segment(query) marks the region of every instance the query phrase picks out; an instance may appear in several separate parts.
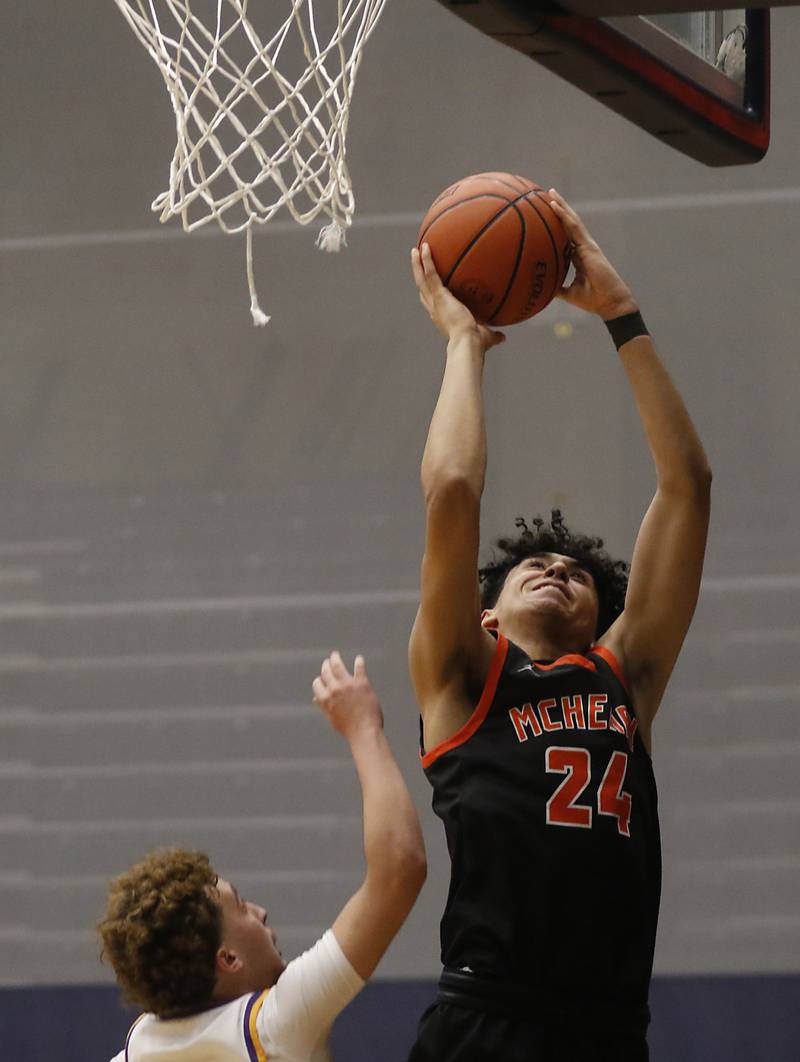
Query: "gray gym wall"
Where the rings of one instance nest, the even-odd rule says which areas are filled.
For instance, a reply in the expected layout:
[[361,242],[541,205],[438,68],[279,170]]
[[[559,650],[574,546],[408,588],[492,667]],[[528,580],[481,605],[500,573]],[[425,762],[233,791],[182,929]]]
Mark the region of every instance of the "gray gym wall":
[[[557,186],[579,207],[601,244],[631,284],[700,430],[715,469],[713,521],[701,604],[655,730],[665,854],[664,900],[656,964],[658,973],[790,972],[800,967],[798,740],[800,605],[798,366],[800,10],[773,11],[773,137],[768,157],[756,166],[714,171],[674,153],[525,59],[483,37],[430,0],[394,0],[365,52],[347,141],[358,211],[347,251],[334,258],[314,249],[316,230],[281,222],[255,236],[256,272],[263,306],[274,318],[264,331],[250,326],[242,238],[159,225],[148,204],[166,185],[175,124],[158,72],[109,0],[5,6],[0,68],[2,112],[0,440],[0,982],[8,986],[107,980],[92,937],[107,879],[156,844],[207,847],[219,870],[268,907],[287,953],[294,954],[327,926],[360,877],[359,795],[345,748],[310,703],[310,683],[326,651],[364,652],[386,709],[387,728],[424,820],[431,874],[421,900],[380,969],[380,976],[433,978],[438,966],[438,920],[448,886],[445,844],[416,755],[417,721],[405,665],[423,531],[417,468],[442,369],[442,343],[417,302],[407,265],[419,218],[442,187],[466,173],[505,168]],[[515,516],[561,506],[571,524],[601,532],[613,550],[628,556],[654,484],[649,457],[614,351],[600,323],[555,305],[490,354],[486,377],[490,463],[484,515],[485,539],[511,528]],[[573,334],[559,340],[553,326],[566,321]]]

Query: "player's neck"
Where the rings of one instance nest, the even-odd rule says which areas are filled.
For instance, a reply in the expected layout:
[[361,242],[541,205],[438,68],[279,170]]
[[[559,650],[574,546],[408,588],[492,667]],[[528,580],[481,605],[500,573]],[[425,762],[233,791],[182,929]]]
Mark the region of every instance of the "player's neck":
[[522,629],[514,631],[503,629],[503,633],[533,660],[544,661],[552,661],[569,654],[582,654],[586,652],[588,647],[583,640],[578,641],[561,632],[555,632],[543,630],[532,631],[528,629]]

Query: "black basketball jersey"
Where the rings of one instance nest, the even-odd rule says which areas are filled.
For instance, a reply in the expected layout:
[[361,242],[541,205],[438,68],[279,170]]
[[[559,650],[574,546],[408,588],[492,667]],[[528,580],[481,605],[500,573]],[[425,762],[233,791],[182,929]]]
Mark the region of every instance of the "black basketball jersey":
[[443,965],[531,985],[547,994],[589,1003],[641,1004],[646,1002],[652,966],[660,893],[661,863],[656,788],[650,758],[637,731],[636,717],[618,662],[608,649],[596,648],[584,656],[571,654],[550,663],[535,662],[500,634],[483,695],[469,721],[453,737],[422,756],[424,770],[434,789],[433,808],[444,824],[451,861],[451,883],[441,927]]

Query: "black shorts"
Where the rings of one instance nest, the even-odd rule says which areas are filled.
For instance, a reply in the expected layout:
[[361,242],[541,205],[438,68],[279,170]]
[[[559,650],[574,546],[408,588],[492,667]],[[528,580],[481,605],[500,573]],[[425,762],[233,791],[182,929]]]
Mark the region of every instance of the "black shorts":
[[649,1056],[646,1035],[649,1013],[646,1006],[627,1008],[572,1007],[568,1010],[552,1001],[505,986],[472,978],[467,986],[457,983],[465,975],[446,972],[442,977],[436,1002],[424,1012],[419,1024],[417,1040],[407,1062],[648,1062]]

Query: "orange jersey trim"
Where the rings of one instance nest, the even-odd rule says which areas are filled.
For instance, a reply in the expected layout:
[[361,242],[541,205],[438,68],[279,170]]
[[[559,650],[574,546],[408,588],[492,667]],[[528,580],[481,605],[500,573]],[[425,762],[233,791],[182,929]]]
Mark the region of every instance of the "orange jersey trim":
[[259,1038],[257,1026],[257,1018],[270,990],[267,989],[258,997],[250,1008],[249,1013],[247,1030],[249,1042],[248,1047],[252,1046],[258,1062],[268,1062],[267,1056]]
[[594,646],[591,650],[592,653],[602,658],[611,668],[617,678],[623,686],[630,699],[630,694],[629,687],[622,668],[617,658],[613,652],[604,646]]
[[480,728],[486,717],[493,701],[508,651],[508,641],[502,634],[498,633],[497,641],[486,682],[479,701],[470,718],[457,732],[426,754],[420,753],[422,767],[427,768],[445,753],[463,744]]
[[553,669],[557,667],[572,666],[577,666],[597,672],[596,664],[581,654],[567,654],[548,664],[533,662],[534,668],[538,671],[545,671]]

